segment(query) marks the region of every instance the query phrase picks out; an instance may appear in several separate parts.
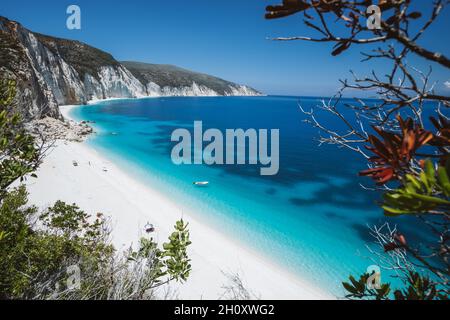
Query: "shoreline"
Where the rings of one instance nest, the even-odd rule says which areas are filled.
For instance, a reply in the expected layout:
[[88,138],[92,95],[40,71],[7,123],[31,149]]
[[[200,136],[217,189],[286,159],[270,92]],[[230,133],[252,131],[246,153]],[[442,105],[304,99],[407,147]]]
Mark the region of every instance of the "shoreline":
[[[85,105],[92,105],[99,104],[103,102],[114,101],[123,101],[130,100],[147,99],[170,98],[207,98],[230,97],[266,97],[270,95],[264,94],[260,94],[258,95],[232,95],[228,96],[216,95],[191,95],[181,96],[173,95],[163,96],[165,95],[157,96],[143,96],[139,97],[119,98],[114,98],[96,99],[88,100]],[[61,108],[73,107],[82,106],[83,104],[78,105],[60,105],[59,107],[61,114]],[[68,117],[63,116],[67,119],[72,120]]]
[[[170,291],[176,291],[180,299],[222,299],[225,291],[223,287],[231,284],[224,272],[231,275],[239,274],[245,286],[255,297],[265,299],[336,299],[332,295],[325,292],[301,278],[284,270],[266,258],[222,234],[188,213],[184,212],[172,201],[164,195],[135,179],[85,143],[58,141],[56,147],[48,154],[38,172],[38,179],[27,180],[31,203],[44,207],[59,199],[70,203],[75,202],[84,210],[90,214],[101,212],[112,219],[112,242],[119,250],[127,247],[136,242],[143,231],[144,225],[148,222],[153,223],[158,228],[154,239],[160,243],[165,242],[176,220],[182,217],[189,225],[192,243],[189,250],[193,270],[187,283],[171,285]],[[60,111],[65,119],[76,121],[69,116],[70,110],[78,106],[61,106]],[[77,161],[78,166],[73,166],[72,161]]]

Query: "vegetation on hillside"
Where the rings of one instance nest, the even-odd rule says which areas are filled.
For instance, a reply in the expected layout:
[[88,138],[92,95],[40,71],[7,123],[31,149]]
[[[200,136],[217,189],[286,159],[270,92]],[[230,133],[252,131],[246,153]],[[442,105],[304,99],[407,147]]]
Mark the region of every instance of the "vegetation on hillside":
[[87,74],[92,76],[98,80],[100,80],[98,74],[100,67],[104,67],[108,66],[117,67],[120,65],[113,57],[112,55],[99,49],[93,47],[79,41],[65,39],[53,37],[37,33],[33,33],[48,49],[52,51],[55,56],[60,56],[79,73],[80,79],[84,79]]
[[146,85],[150,82],[156,83],[158,85],[162,88],[167,86],[168,87],[178,88],[183,87],[191,87],[194,82],[200,86],[204,86],[213,90],[220,95],[224,95],[232,93],[230,87],[234,87],[238,84],[209,75],[184,69],[173,65],[161,64],[155,64],[127,61],[121,61],[121,64],[125,66],[141,83]]

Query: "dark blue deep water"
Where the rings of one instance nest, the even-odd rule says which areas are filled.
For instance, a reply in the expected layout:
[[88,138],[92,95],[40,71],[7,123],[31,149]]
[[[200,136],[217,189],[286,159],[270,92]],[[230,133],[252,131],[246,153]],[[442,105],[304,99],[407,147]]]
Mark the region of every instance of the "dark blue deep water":
[[[369,235],[368,225],[384,222],[383,213],[375,204],[380,195],[362,189],[358,183],[371,184],[369,178],[359,178],[357,173],[366,167],[365,160],[354,152],[327,145],[317,146],[318,130],[302,122],[304,118],[298,107],[299,101],[306,110],[320,104],[320,98],[268,97],[179,97],[105,101],[97,104],[73,109],[72,114],[76,119],[95,121],[98,134],[87,142],[133,175],[170,197],[184,210],[196,216],[226,235],[259,252],[290,271],[339,296],[343,296],[341,281],[347,279],[349,274],[361,274],[373,263],[365,245],[373,240]],[[204,128],[232,129],[237,128],[280,129],[280,169],[278,174],[273,176],[259,176],[259,166],[239,165],[174,165],[169,157],[174,144],[170,139],[172,131],[177,128],[186,128],[192,130],[194,120],[202,120]],[[324,115],[321,119],[328,125],[335,128],[343,127],[338,121]],[[192,181],[206,180],[210,182],[207,188],[194,187]],[[403,226],[417,236],[412,225]],[[383,274],[383,280],[389,280],[388,276]]]

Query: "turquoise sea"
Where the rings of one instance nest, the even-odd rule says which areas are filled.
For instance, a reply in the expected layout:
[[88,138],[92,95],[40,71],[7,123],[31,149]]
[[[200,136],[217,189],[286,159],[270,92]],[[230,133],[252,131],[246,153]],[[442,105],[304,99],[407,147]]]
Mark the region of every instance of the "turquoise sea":
[[[365,245],[373,241],[366,226],[384,222],[383,212],[374,204],[380,198],[377,193],[363,190],[358,183],[371,184],[369,178],[361,178],[356,174],[367,167],[363,158],[350,151],[327,145],[318,146],[318,130],[302,122],[304,118],[298,107],[298,103],[307,109],[320,104],[320,98],[267,96],[262,97],[170,97],[105,101],[97,104],[72,109],[71,116],[79,120],[95,121],[94,125],[98,132],[88,143],[133,176],[171,198],[184,210],[198,217],[220,232],[257,251],[279,265],[340,297],[345,295],[340,283],[351,274],[361,274],[373,263]],[[170,140],[172,131],[177,128],[186,128],[192,130],[195,119],[203,121],[204,131],[208,128],[280,129],[280,172],[273,176],[259,176],[259,166],[245,165],[174,165],[169,154],[175,143]],[[322,120],[338,129],[341,124],[325,114]],[[409,232],[415,237],[421,237],[413,224],[407,224],[405,232]],[[192,181],[210,181],[207,187],[195,187]],[[391,281],[386,273],[382,273],[382,281]]]

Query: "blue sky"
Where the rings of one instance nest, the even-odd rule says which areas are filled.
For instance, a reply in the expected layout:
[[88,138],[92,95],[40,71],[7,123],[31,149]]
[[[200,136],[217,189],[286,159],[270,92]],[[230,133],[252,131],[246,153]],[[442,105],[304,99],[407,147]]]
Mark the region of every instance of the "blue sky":
[[[79,40],[111,53],[117,60],[133,60],[154,63],[168,63],[218,76],[228,80],[248,84],[268,94],[307,95],[331,95],[339,88],[338,79],[349,76],[349,68],[363,75],[373,69],[382,74],[385,67],[380,63],[375,64],[359,63],[361,47],[356,47],[337,57],[330,56],[331,44],[319,44],[304,42],[275,42],[265,38],[275,36],[311,35],[312,31],[303,26],[301,15],[295,15],[288,18],[276,20],[264,20],[265,5],[281,2],[281,0],[180,0],[76,1],[16,0],[1,2],[0,15],[18,21],[31,30],[55,36]],[[434,26],[420,43],[450,56],[450,12],[448,7]],[[82,16],[82,30],[68,30],[66,26],[66,7],[71,4],[80,5]],[[450,90],[445,88],[444,81],[450,81],[449,72],[432,63],[438,91],[450,94]],[[412,57],[409,62],[425,70],[431,63]],[[418,0],[423,4],[429,1]]]

